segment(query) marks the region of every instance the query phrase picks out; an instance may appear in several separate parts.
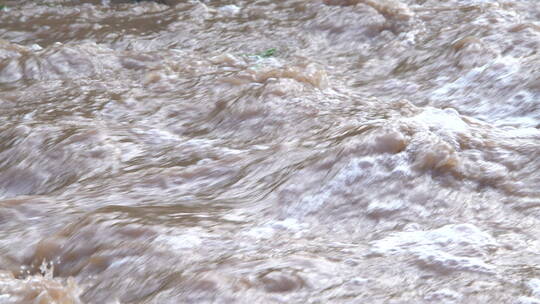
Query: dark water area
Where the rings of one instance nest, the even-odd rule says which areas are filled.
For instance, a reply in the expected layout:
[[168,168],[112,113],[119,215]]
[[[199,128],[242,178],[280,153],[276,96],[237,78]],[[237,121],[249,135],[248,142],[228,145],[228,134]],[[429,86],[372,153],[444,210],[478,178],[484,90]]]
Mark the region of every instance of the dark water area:
[[0,303],[540,303],[540,54],[540,7],[536,1],[406,0],[163,1],[59,0],[25,1],[3,0],[0,12]]

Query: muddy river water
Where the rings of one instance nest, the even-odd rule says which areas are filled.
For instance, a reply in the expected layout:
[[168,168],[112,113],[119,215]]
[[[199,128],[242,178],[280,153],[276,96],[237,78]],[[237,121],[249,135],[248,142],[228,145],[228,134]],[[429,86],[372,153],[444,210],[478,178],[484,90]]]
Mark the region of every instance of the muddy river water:
[[534,0],[355,0],[211,1],[25,0],[3,0],[0,12],[0,303],[531,303],[540,303],[540,56],[540,5]]

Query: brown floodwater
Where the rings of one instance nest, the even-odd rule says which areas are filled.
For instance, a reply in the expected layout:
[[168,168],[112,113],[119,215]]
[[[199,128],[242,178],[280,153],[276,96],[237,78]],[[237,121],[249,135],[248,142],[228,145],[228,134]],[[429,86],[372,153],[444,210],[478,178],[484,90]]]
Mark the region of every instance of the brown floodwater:
[[540,39],[540,7],[536,0],[333,0],[233,1],[3,0],[0,12],[0,303],[406,303],[540,303]]

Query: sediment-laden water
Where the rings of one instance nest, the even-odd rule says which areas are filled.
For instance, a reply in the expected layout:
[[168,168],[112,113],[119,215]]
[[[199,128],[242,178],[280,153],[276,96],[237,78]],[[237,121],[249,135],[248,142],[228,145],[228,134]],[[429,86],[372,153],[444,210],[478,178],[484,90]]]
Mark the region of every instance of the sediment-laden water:
[[540,21],[540,7],[536,1],[408,0],[161,1],[153,2],[62,0],[3,1],[0,15],[0,303],[540,303]]

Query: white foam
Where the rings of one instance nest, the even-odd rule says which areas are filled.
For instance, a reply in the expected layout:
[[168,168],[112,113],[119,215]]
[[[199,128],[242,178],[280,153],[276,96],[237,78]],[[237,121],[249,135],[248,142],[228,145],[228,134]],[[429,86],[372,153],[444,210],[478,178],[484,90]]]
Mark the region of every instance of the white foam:
[[261,226],[263,227],[255,227],[246,232],[245,235],[256,239],[268,239],[274,236],[275,230],[270,227],[266,226]]
[[299,217],[303,217],[319,210],[328,202],[333,195],[342,193],[349,187],[349,185],[360,179],[370,177],[370,171],[363,169],[367,166],[371,166],[373,163],[373,159],[369,157],[364,157],[362,158],[356,158],[352,159],[327,183],[317,192],[303,196],[300,202],[292,205],[289,209],[289,214]]
[[412,121],[423,126],[427,128],[432,129],[436,132],[439,130],[442,131],[449,131],[455,133],[467,133],[469,129],[467,123],[462,120],[459,114],[455,109],[451,108],[447,108],[443,110],[435,108],[427,107],[421,113],[411,118]]
[[535,296],[540,297],[540,279],[536,278],[532,278],[534,279],[529,280],[526,285],[530,289],[532,294]]
[[399,200],[393,200],[389,202],[387,202],[375,201],[370,203],[367,208],[366,211],[367,214],[373,216],[382,216],[390,214],[396,212],[405,208],[405,204],[403,201]]
[[428,301],[431,303],[455,303],[459,302],[462,298],[463,296],[459,293],[453,290],[447,289],[441,289],[434,292],[432,292],[428,294],[424,297],[424,300]]
[[203,241],[199,236],[186,234],[187,235],[161,235],[156,238],[155,242],[160,243],[168,247],[173,250],[178,251],[194,248],[201,246]]
[[272,221],[262,226],[258,226],[253,228],[244,233],[248,236],[259,239],[267,239],[271,238],[280,231],[285,231],[289,234],[293,236],[297,237],[301,236],[302,232],[309,228],[309,224],[300,222],[296,219],[292,218],[288,218],[283,220],[277,221]]
[[519,297],[516,302],[513,303],[517,304],[540,304],[540,299],[529,297],[521,296],[523,297]]
[[226,5],[221,7],[217,10],[221,13],[228,16],[232,16],[238,14],[240,11],[240,7],[239,7],[235,5]]
[[497,242],[488,234],[483,232],[473,225],[469,224],[455,224],[444,226],[438,229],[425,231],[412,231],[396,233],[390,236],[372,243],[372,252],[378,254],[390,254],[407,253],[416,257],[417,261],[424,265],[437,268],[441,270],[463,270],[485,272],[492,272],[495,267],[481,260],[487,253],[486,249],[498,246]]
[[38,274],[29,276],[25,278],[15,278],[12,273],[0,270],[0,303],[10,304],[29,303],[27,304],[58,303],[72,303],[76,304],[81,303],[80,299],[81,289],[71,277],[66,280],[57,279],[52,277],[52,272],[47,275]]

